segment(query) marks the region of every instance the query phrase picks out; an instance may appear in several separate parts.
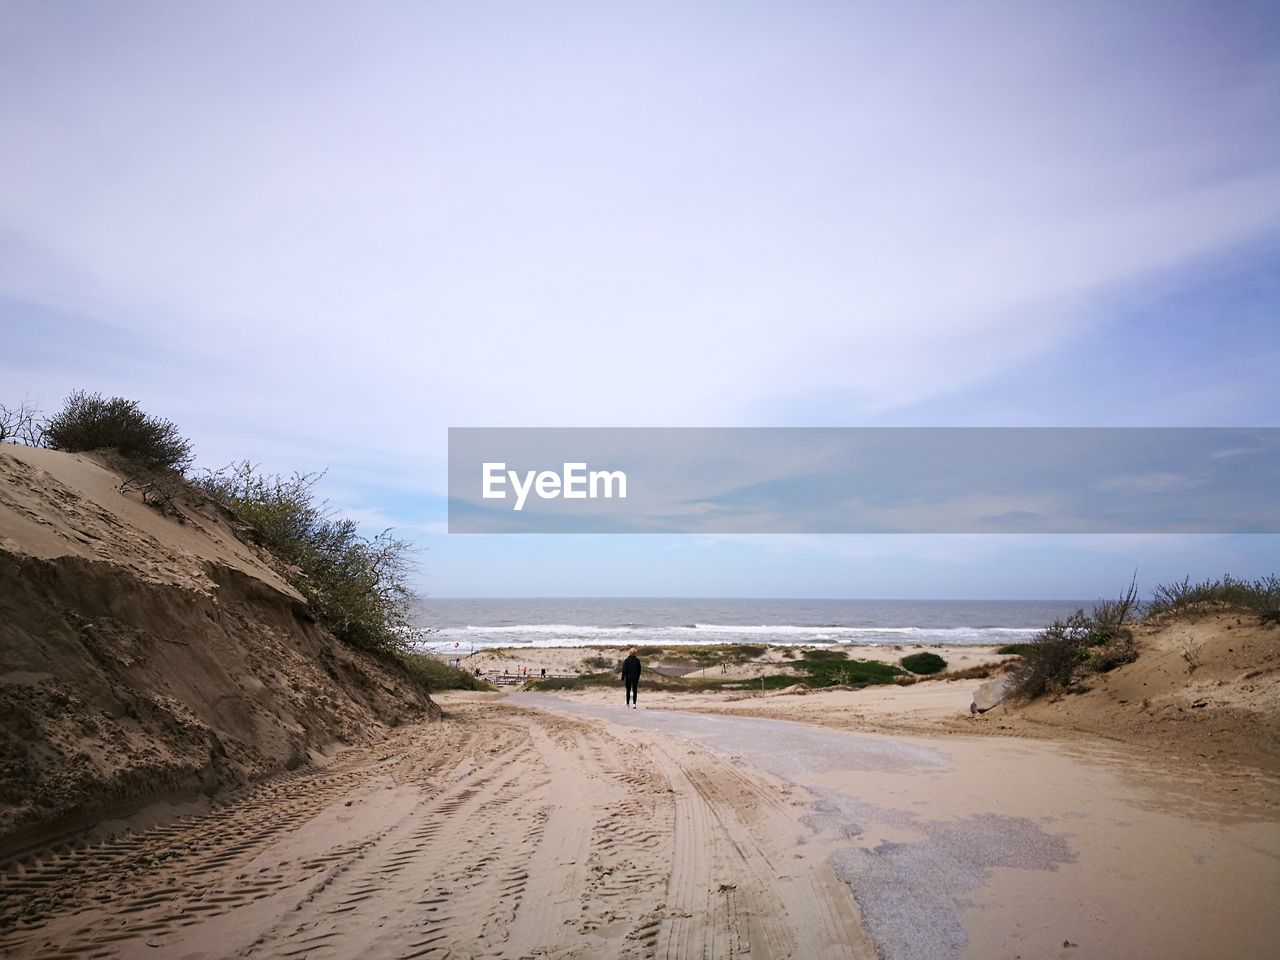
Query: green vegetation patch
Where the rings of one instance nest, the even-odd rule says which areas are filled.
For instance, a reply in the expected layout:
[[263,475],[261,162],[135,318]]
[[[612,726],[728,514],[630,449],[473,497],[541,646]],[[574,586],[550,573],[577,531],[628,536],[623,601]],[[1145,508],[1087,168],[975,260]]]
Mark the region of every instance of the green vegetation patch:
[[899,667],[876,660],[849,660],[813,659],[811,655],[796,661],[791,666],[810,675],[804,682],[817,687],[841,684],[852,686],[870,684],[890,683],[904,672]]
[[917,675],[929,675],[936,674],[945,669],[947,664],[945,659],[937,654],[930,652],[921,652],[904,657],[900,661],[903,668]]
[[[898,667],[878,661],[820,660],[803,659],[791,663],[797,673],[773,674],[755,678],[703,677],[669,677],[652,670],[646,671],[641,677],[641,689],[682,692],[700,692],[730,690],[776,690],[802,683],[810,687],[819,688],[838,685],[861,686],[893,682],[904,673]],[[617,672],[610,671],[573,678],[551,678],[534,680],[528,688],[541,691],[572,690],[603,686],[621,686]]]
[[472,672],[447,664],[432,656],[424,654],[403,653],[397,657],[411,677],[429,692],[444,690],[491,690],[495,689],[489,682],[475,676]]
[[[563,690],[577,690],[595,687],[617,687],[622,690],[622,682],[616,669],[597,673],[586,674],[576,677],[554,677],[532,680],[527,689],[548,692]],[[699,681],[670,677],[648,670],[641,676],[641,688],[652,690],[690,690],[699,688]]]
[[1001,646],[996,650],[996,654],[1020,656],[1024,655],[1033,648],[1033,644],[1029,643],[1014,643]]

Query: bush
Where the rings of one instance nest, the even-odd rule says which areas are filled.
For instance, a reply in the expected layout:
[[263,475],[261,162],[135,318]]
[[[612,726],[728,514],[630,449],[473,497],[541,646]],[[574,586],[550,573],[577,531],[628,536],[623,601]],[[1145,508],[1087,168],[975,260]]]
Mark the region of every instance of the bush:
[[1057,620],[1034,638],[1023,654],[1023,663],[1014,671],[1011,692],[1015,698],[1032,699],[1056,689],[1065,689],[1072,681],[1075,671],[1081,664],[1093,633],[1093,623],[1081,608],[1064,621]]
[[1136,571],[1128,587],[1118,600],[1100,600],[1092,607],[1092,618],[1098,633],[1108,635],[1108,638],[1118,635],[1131,614],[1137,611]]
[[1119,666],[1132,662],[1137,659],[1137,651],[1130,635],[1126,632],[1103,645],[1096,647],[1090,651],[1087,661],[1089,667],[1096,672],[1107,672]]
[[1012,644],[999,648],[998,653],[1017,653],[1023,660],[1013,669],[1010,699],[1032,699],[1048,693],[1070,689],[1081,674],[1107,671],[1137,658],[1137,650],[1127,623],[1137,607],[1136,574],[1118,600],[1099,600],[1088,614],[1080,608],[1065,620],[1057,620],[1026,644]]
[[1027,651],[1031,649],[1033,645],[1030,643],[1014,643],[1004,645],[997,648],[996,653],[1002,655],[1007,655],[1020,656],[1025,655]]
[[1127,627],[1099,623],[1081,608],[1065,620],[1057,620],[1033,639],[1022,653],[1022,662],[1014,671],[1011,692],[1014,698],[1029,699],[1071,688],[1079,673],[1092,671],[1103,672],[1136,659],[1137,652]]
[[18,407],[9,407],[0,403],[0,443],[6,442],[30,446],[45,446],[44,432],[45,428],[39,408],[29,401],[24,400]]
[[992,674],[1001,671],[1001,665],[988,663],[986,664],[979,664],[953,671],[949,671],[941,678],[948,681],[970,679],[988,679]]
[[193,456],[190,441],[181,436],[175,424],[168,420],[152,417],[141,411],[136,402],[117,397],[104,399],[100,394],[90,394],[83,390],[72,393],[66,400],[63,408],[44,425],[42,439],[46,446],[69,452],[113,449],[129,460],[153,470],[169,470],[182,473],[192,464]]
[[900,660],[901,666],[912,673],[919,675],[930,675],[938,673],[946,668],[946,660],[933,652],[922,652],[904,657]]
[[398,657],[411,677],[429,693],[441,690],[493,690],[494,686],[470,672],[443,662],[430,655],[405,653]]
[[809,651],[805,654],[806,658],[812,660],[844,660],[848,658],[848,654],[844,651],[839,650],[819,649],[814,649]]
[[254,465],[244,461],[196,479],[193,484],[252,528],[259,540],[280,563],[281,573],[305,596],[319,621],[345,642],[367,650],[403,650],[412,622],[411,613],[416,596],[406,583],[410,571],[409,544],[384,531],[373,539],[361,536],[354,521],[333,518],[325,502],[316,500],[313,489],[321,474],[296,474],[291,478],[261,473]]
[[1239,610],[1256,614],[1264,622],[1280,622],[1280,580],[1274,575],[1251,581],[1235,578],[1228,574],[1219,579],[1192,584],[1189,577],[1180,582],[1157,586],[1146,608],[1147,616],[1153,616],[1219,609]]

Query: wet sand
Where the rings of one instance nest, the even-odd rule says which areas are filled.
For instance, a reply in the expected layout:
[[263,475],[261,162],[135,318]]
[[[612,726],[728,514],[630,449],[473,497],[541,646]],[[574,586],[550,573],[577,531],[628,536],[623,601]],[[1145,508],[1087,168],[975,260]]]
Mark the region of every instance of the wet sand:
[[814,804],[805,820],[827,838],[829,862],[856,897],[864,926],[880,956],[897,960],[958,957],[1268,957],[1280,939],[1280,918],[1272,908],[1280,882],[1280,827],[1271,812],[1188,792],[1128,750],[1109,744],[1056,744],[997,737],[918,737],[847,732],[776,720],[606,706],[520,693],[512,700],[685,739],[746,769],[768,773],[805,790]]

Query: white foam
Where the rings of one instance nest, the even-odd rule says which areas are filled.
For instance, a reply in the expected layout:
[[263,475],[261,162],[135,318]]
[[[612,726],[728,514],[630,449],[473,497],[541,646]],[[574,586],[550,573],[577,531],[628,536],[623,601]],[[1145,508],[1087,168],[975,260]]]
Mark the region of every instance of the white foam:
[[721,644],[739,642],[818,645],[849,644],[875,646],[890,644],[946,644],[979,645],[1002,644],[1034,636],[1042,627],[951,627],[887,626],[867,627],[826,625],[816,626],[786,624],[741,625],[701,623],[681,626],[606,626],[571,624],[510,624],[495,626],[471,625],[413,632],[411,641],[417,648],[439,652],[514,646],[534,648],[640,644],[662,646]]

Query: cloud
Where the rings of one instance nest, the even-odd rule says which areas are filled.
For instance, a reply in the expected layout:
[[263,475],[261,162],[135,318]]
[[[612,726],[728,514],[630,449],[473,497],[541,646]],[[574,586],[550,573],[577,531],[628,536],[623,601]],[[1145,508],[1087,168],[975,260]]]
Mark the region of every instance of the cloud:
[[[0,279],[9,294],[86,311],[157,341],[157,349],[209,357],[256,385],[268,374],[293,416],[347,426],[365,413],[369,435],[383,444],[407,423],[664,423],[732,421],[742,408],[735,396],[851,384],[870,407],[902,403],[1021,361],[1072,335],[1088,297],[1212,253],[1273,227],[1280,212],[1280,175],[1238,126],[1206,140],[1224,100],[1258,83],[1245,64],[1216,63],[1218,94],[1187,99],[1183,118],[1147,110],[1165,83],[1187,88],[1173,60],[1141,77],[1118,52],[1099,58],[1090,18],[953,18],[910,43],[904,18],[869,11],[864,22],[828,24],[860,58],[846,63],[820,23],[785,16],[732,29],[707,75],[708,22],[690,15],[660,74],[648,68],[670,42],[659,21],[520,22],[489,33],[477,18],[447,21],[385,9],[362,17],[336,7],[299,35],[286,7],[255,17],[256,32],[233,31],[234,16],[201,12],[125,18],[72,57],[52,44],[12,54],[3,148],[11,160],[0,212],[9,269]],[[877,53],[855,27],[901,45]],[[995,28],[979,62],[966,41]],[[1008,92],[1031,82],[1042,99]],[[786,43],[817,49],[812,64]],[[1053,51],[1036,64],[1025,46]]]
[[445,427],[467,425],[752,425],[785,402],[791,423],[808,423],[819,397],[837,397],[841,422],[868,422],[922,400],[951,397],[1031,363],[1048,367],[1066,346],[1117,322],[1113,301],[1139,302],[1168,276],[1258,245],[1280,222],[1280,171],[1275,150],[1275,15],[1264,4],[1232,12],[1162,5],[825,6],[723,10],[658,5],[640,10],[413,5],[132,3],[83,10],[50,4],[7,5],[0,14],[0,157],[0,295],[19,311],[47,310],[67,344],[93,328],[129,345],[130,366],[73,359],[71,348],[0,363],[21,393],[111,382],[192,429],[213,462],[249,455],[277,469],[328,466],[362,489],[442,489]]

